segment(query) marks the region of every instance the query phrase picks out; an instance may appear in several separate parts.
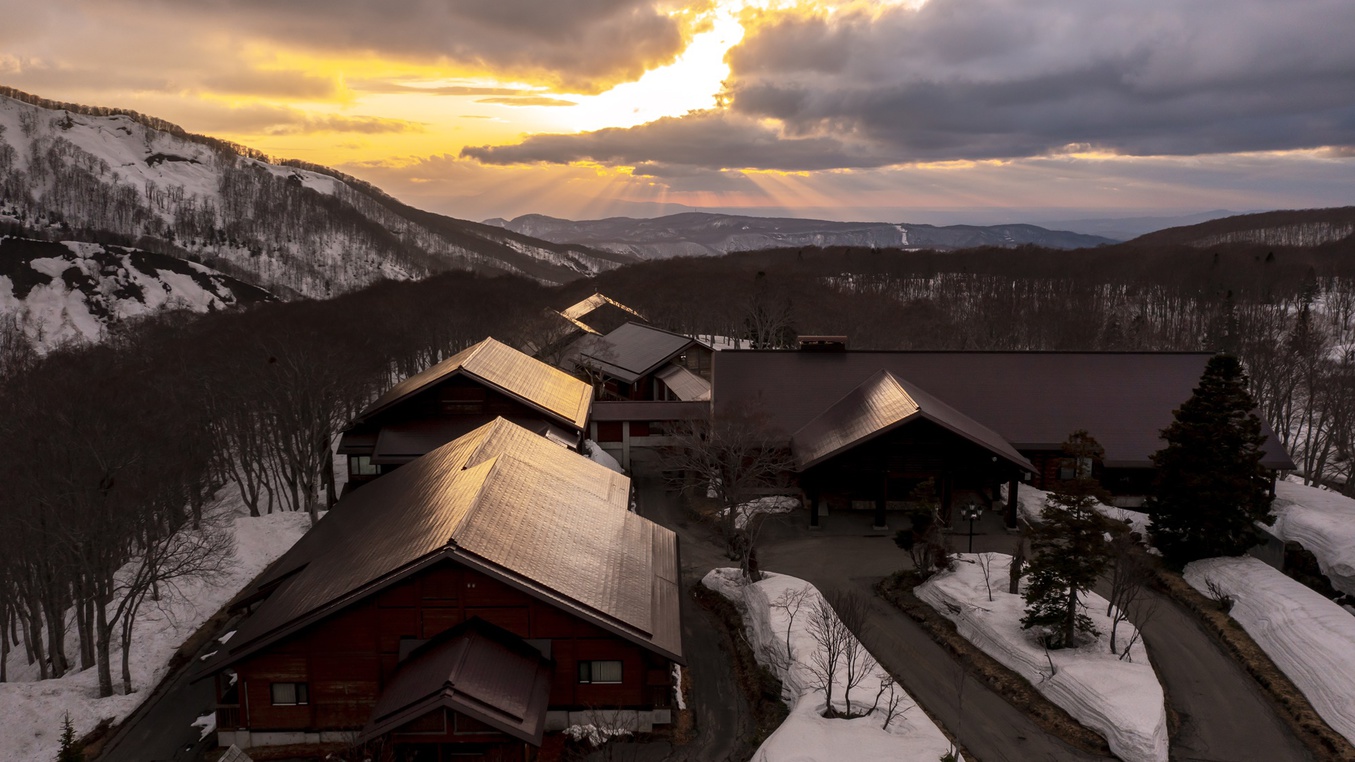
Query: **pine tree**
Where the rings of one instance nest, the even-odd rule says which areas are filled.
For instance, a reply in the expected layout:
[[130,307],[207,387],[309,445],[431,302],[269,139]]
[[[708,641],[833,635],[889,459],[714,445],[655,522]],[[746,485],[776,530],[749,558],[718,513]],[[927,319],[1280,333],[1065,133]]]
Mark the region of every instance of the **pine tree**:
[[1239,361],[1230,355],[1217,355],[1210,360],[1192,397],[1175,412],[1175,421],[1161,433],[1168,444],[1152,457],[1158,470],[1147,508],[1152,517],[1151,532],[1154,546],[1162,552],[1166,561],[1179,568],[1191,561],[1208,557],[1241,555],[1263,538],[1255,522],[1270,523],[1268,477],[1261,463],[1265,438],[1254,410],[1255,404],[1246,387],[1246,377]]
[[1071,470],[1071,478],[1059,482],[1047,499],[1042,522],[1033,529],[1031,544],[1033,554],[1028,569],[1029,582],[1025,591],[1026,615],[1022,620],[1023,628],[1042,628],[1045,645],[1052,649],[1076,646],[1079,635],[1098,634],[1091,620],[1084,612],[1083,594],[1092,588],[1107,565],[1109,556],[1105,535],[1109,523],[1095,508],[1105,492],[1092,475],[1092,466],[1104,451],[1086,431],[1077,431],[1063,445]]
[[75,737],[74,729],[68,712],[63,719],[59,751],[56,762],[85,762],[85,757],[82,745]]

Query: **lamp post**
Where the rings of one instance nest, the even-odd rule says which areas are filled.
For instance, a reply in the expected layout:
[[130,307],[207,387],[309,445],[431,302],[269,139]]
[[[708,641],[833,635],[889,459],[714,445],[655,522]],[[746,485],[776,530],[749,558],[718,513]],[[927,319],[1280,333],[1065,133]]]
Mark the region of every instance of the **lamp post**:
[[968,552],[973,554],[974,521],[982,515],[982,507],[971,499],[967,505],[962,509],[961,516],[969,521],[969,547]]

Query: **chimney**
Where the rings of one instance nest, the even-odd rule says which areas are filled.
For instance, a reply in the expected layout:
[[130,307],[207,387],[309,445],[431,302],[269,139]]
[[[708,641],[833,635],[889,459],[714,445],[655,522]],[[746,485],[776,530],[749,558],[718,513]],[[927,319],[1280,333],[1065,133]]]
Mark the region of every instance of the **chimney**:
[[819,335],[803,335],[798,337],[798,343],[800,351],[826,352],[846,352],[848,336],[843,335],[839,336]]

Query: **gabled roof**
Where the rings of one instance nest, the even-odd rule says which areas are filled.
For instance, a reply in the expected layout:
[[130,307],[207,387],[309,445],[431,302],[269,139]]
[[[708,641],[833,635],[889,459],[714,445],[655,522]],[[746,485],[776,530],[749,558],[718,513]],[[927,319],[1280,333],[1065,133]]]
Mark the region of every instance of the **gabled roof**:
[[592,312],[605,306],[610,305],[638,318],[644,320],[643,316],[635,310],[600,293],[596,293],[562,310],[559,314],[572,321],[579,321]]
[[371,718],[357,740],[362,742],[385,735],[433,711],[451,710],[474,718],[520,740],[539,746],[542,740],[552,677],[552,663],[515,635],[475,617],[442,634],[415,650],[401,663],[376,702]]
[[705,379],[681,366],[669,364],[661,369],[654,375],[660,380],[682,401],[709,401],[711,393],[711,385]]
[[1030,472],[1036,469],[996,433],[915,386],[899,379],[887,371],[879,371],[792,435],[792,449],[800,472],[862,443],[915,420],[929,420]]
[[265,598],[210,668],[218,669],[420,570],[448,561],[479,571],[676,661],[681,661],[676,535],[628,510],[629,479],[503,419],[498,419],[345,496],[317,525],[263,574],[253,589]]
[[361,422],[454,375],[460,373],[506,393],[581,430],[587,422],[591,401],[591,388],[588,384],[490,337],[397,384],[366,408],[354,422]]
[[587,336],[579,341],[580,362],[594,366],[607,375],[628,382],[632,382],[652,371],[697,342],[690,337],[645,325],[628,322],[602,337]]
[[[950,406],[991,429],[1018,450],[1059,450],[1068,434],[1084,428],[1105,448],[1105,465],[1112,467],[1150,467],[1150,456],[1164,445],[1159,433],[1173,421],[1173,411],[1190,398],[1211,355],[1207,353],[1015,352],[925,352],[725,350],[714,354],[712,406],[717,417],[735,411],[757,411],[787,438],[881,369],[944,397]],[[1278,440],[1263,422],[1265,467],[1289,470],[1294,465]]]

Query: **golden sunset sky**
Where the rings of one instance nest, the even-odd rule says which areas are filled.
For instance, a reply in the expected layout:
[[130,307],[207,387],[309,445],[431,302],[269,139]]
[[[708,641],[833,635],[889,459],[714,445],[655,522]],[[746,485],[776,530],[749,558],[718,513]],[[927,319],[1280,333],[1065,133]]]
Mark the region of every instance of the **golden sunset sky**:
[[690,207],[840,219],[986,222],[1346,205],[1355,193],[1355,7],[1347,0],[913,0],[898,2],[758,0],[388,0],[0,0],[0,82],[47,98],[137,110],[277,155],[330,165],[370,181],[415,206],[470,219],[536,212],[566,217],[651,216]]

